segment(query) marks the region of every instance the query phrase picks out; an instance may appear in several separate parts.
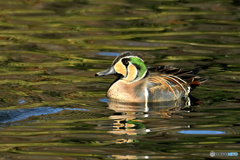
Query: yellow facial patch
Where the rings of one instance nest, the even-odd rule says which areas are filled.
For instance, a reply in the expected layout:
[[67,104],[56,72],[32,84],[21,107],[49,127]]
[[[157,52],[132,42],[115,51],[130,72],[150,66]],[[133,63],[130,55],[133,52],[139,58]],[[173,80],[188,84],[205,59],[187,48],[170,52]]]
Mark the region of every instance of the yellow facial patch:
[[130,63],[130,65],[129,63],[127,70],[128,68],[128,74],[126,78],[124,78],[124,80],[130,82],[134,80],[136,78],[137,74],[137,70],[135,66]]
[[121,74],[125,77],[127,73],[126,68],[122,63],[120,60],[119,62],[117,62],[114,66],[114,68],[116,72]]

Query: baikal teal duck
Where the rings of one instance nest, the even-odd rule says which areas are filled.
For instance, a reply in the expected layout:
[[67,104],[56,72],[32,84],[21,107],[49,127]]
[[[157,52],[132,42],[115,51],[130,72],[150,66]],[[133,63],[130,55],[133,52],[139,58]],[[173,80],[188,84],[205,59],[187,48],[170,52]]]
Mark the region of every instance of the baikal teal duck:
[[112,64],[107,70],[100,72],[96,73],[95,76],[117,75],[117,79],[112,83],[108,90],[107,95],[109,99],[121,102],[138,103],[143,103],[169,101],[177,100],[188,96],[191,91],[196,87],[208,79],[205,77],[198,77],[197,75],[201,68],[187,69],[179,69],[174,67],[168,66],[163,66],[149,67],[147,68],[141,56],[135,53],[129,52],[124,52],[116,57]]

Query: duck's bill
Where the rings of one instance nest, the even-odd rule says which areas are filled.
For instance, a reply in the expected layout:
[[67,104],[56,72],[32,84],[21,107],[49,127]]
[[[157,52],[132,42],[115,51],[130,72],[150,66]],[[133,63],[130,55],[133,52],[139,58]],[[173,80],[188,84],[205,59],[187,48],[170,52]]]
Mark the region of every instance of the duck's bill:
[[113,75],[117,74],[117,73],[114,69],[114,67],[111,67],[106,70],[96,73],[95,76],[100,76]]

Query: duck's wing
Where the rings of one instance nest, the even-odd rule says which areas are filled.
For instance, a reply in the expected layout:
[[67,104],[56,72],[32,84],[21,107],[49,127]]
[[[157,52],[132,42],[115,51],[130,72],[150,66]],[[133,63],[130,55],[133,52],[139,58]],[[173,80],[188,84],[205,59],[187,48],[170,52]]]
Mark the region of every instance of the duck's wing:
[[154,102],[157,101],[166,101],[175,100],[188,95],[190,91],[190,87],[188,83],[181,79],[176,76],[164,74],[154,73],[150,73],[148,79],[147,88],[148,88],[150,100]]
[[[168,84],[169,88],[170,87],[172,83],[172,85],[176,84],[177,85],[185,91],[190,92],[190,91],[191,90],[197,87],[199,85],[204,82],[209,78],[205,77],[198,77],[197,75],[200,70],[200,67],[199,67],[192,69],[181,69],[170,66],[162,65],[164,66],[150,67],[148,69],[150,73],[151,76],[151,74],[156,76],[157,72],[159,75],[157,76],[161,77],[162,81],[165,80],[166,83],[167,81],[166,85]],[[189,89],[188,86],[190,86],[190,89],[189,91],[186,91]]]

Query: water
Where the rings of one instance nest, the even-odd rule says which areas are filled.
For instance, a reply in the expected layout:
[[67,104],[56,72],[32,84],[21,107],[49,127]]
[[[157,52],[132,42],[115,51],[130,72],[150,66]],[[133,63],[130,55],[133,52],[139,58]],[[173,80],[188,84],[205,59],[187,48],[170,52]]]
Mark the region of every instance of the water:
[[[110,1],[100,0],[24,1],[12,0],[0,2],[0,137],[0,160],[33,159],[139,159],[210,159],[210,151],[219,152],[236,152],[240,153],[239,136],[240,99],[239,95],[240,89],[239,81],[240,77],[240,48],[239,41],[240,25],[239,2],[226,0],[207,1],[203,0],[193,1],[162,0],[146,1],[132,1],[122,0]],[[198,66],[202,68],[199,76],[208,76],[209,80],[193,91],[191,100],[163,103],[150,106],[148,110],[131,105],[115,104],[106,100],[106,90],[115,77],[94,77],[95,73],[108,68],[116,56],[123,51],[136,51],[141,53],[147,65],[170,65],[182,68],[193,68]],[[238,159],[236,156],[226,157],[216,155],[215,158]]]

